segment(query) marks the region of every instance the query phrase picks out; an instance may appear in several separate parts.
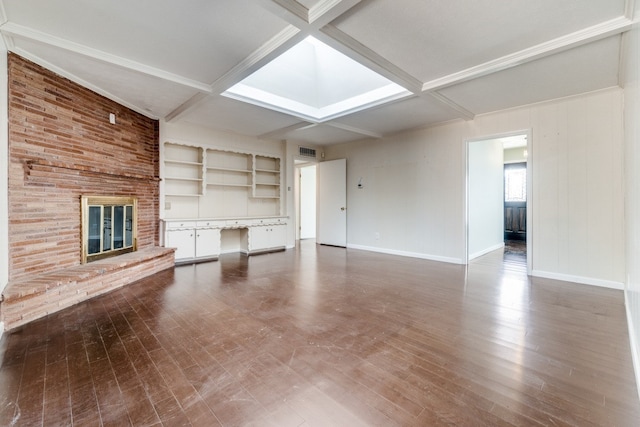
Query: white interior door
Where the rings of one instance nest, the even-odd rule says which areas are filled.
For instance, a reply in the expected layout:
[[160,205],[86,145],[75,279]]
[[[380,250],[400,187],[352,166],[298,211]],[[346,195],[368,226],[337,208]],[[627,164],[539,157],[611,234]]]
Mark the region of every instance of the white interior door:
[[337,160],[322,162],[317,165],[317,193],[318,197],[317,202],[317,235],[316,239],[317,243],[338,246],[346,247],[346,159],[339,159]]

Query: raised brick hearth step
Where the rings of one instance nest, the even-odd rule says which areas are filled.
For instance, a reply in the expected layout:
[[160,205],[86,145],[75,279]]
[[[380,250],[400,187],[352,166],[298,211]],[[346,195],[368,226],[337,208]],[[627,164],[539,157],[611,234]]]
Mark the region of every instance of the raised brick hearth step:
[[151,247],[122,255],[64,269],[37,275],[9,283],[3,291],[0,306],[0,320],[4,322],[5,330],[11,329],[101,294],[126,285],[163,270],[174,267],[175,260],[173,248]]

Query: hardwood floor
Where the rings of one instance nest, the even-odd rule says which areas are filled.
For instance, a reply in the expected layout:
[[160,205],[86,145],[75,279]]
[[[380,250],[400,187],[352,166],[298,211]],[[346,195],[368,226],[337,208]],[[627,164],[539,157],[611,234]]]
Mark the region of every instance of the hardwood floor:
[[632,367],[622,292],[525,276],[522,260],[504,260],[500,250],[480,258],[468,267],[316,245],[307,241],[294,250],[252,257],[228,255],[215,262],[174,268],[5,334],[0,345],[0,425],[36,426],[85,425],[363,426],[502,425],[638,426],[640,406]]

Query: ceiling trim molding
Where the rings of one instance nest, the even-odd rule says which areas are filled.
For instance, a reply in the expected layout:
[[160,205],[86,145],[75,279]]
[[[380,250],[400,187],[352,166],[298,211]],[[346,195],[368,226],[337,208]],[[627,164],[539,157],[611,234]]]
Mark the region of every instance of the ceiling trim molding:
[[[218,96],[229,88],[241,81],[255,71],[288,49],[302,40],[306,35],[301,32],[298,28],[289,24],[286,28],[256,50],[209,86],[208,95]],[[203,94],[196,94],[165,117],[166,122],[171,122],[177,120],[208,97]]]
[[327,125],[335,128],[354,133],[373,138],[378,139],[383,138],[383,135],[372,131],[369,131],[358,128],[337,122],[327,122],[322,125]]
[[289,25],[235,66],[212,84],[210,88],[211,93],[218,95],[245,78],[305,38],[306,34],[302,33],[296,26]]
[[0,26],[6,23],[8,20],[6,13],[6,11],[4,5],[4,1],[0,1]]
[[328,24],[351,9],[358,4],[362,0],[324,0],[313,6],[308,12],[308,22],[318,28]]
[[475,113],[468,110],[437,91],[431,91],[426,93],[427,95],[439,102],[449,109],[456,113],[461,118],[468,121],[475,119]]
[[158,120],[159,118],[150,112],[140,108],[140,107],[130,103],[111,93],[106,91],[95,85],[63,69],[56,66],[45,60],[19,48],[11,50],[15,53],[43,67],[88,89],[99,94],[140,114],[151,119]]
[[397,66],[384,58],[369,48],[362,44],[333,25],[329,24],[322,28],[318,37],[320,40],[333,48],[377,72],[395,83],[400,85],[414,94],[419,94],[422,90],[422,82]]
[[284,138],[288,133],[298,130],[309,128],[311,126],[316,126],[316,124],[305,122],[301,122],[263,134],[257,136],[258,139],[265,140],[276,140]]
[[175,120],[189,110],[193,108],[207,98],[208,98],[208,95],[201,92],[198,92],[186,101],[172,111],[164,117],[166,122],[171,122]]
[[422,90],[426,92],[440,90],[461,83],[491,74],[557,53],[627,31],[634,22],[622,16],[552,40],[537,45],[497,59],[424,83]]
[[0,29],[3,35],[24,39],[55,47],[119,67],[131,70],[203,92],[211,92],[210,86],[204,83],[134,61],[111,54],[74,42],[28,28],[11,22],[7,22]]
[[627,19],[631,20],[634,20],[635,6],[636,0],[626,0],[625,3],[625,11],[624,15]]
[[309,24],[309,10],[303,5],[294,0],[266,0],[270,3],[278,5],[280,8],[285,10],[286,12],[294,17],[294,22],[287,20],[290,23],[297,26],[301,23]]

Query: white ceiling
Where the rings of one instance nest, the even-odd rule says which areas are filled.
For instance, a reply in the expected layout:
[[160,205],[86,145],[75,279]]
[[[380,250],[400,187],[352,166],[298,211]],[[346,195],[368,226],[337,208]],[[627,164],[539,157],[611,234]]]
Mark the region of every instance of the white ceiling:
[[[150,117],[172,121],[183,121],[262,138],[295,140],[311,144],[324,145],[372,137],[377,138],[401,131],[457,119],[468,120],[483,113],[619,85],[623,35],[634,23],[632,0],[486,0],[464,1],[434,0],[173,0],[0,0],[0,30],[8,49]],[[221,94],[310,35],[411,91],[412,96],[334,119],[320,124],[221,96]]]

